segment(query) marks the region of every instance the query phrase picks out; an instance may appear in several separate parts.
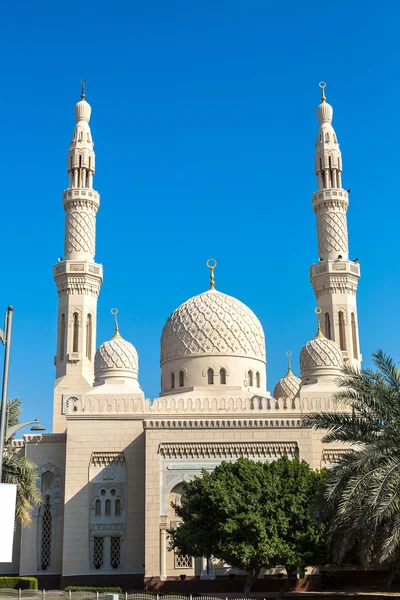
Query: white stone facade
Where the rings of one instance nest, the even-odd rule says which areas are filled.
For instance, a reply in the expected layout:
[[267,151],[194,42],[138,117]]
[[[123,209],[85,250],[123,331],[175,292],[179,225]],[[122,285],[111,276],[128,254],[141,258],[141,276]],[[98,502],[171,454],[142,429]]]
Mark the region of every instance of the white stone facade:
[[117,327],[114,337],[96,349],[97,300],[102,280],[102,265],[95,263],[96,217],[100,197],[93,187],[95,160],[89,122],[91,110],[83,95],[75,110],[76,124],[68,156],[69,187],[62,196],[66,215],[64,256],[53,269],[59,297],[53,429],[51,434],[25,436],[15,444],[38,466],[38,485],[43,497],[33,514],[31,527],[16,532],[13,564],[0,566],[3,573],[62,577],[63,584],[84,580],[88,583],[101,575],[125,577],[125,586],[137,587],[143,579],[152,582],[185,575],[212,578],[230,573],[229,565],[209,564],[202,558],[178,557],[168,551],[166,530],[178,520],[170,503],[180,500],[183,482],[224,461],[243,456],[267,462],[285,454],[305,459],[315,469],[337,461],[343,449],[322,444],[320,434],[300,426],[303,413],[323,409],[340,409],[333,401],[335,381],[345,361],[360,365],[356,299],[359,265],[349,260],[346,215],[349,194],[341,188],[342,158],[332,124],[332,109],[324,97],[317,111],[320,125],[315,161],[318,189],[312,200],[317,219],[319,261],[311,267],[311,279],[321,313],[321,330],[301,351],[301,379],[290,370],[275,386],[274,397],[267,391],[266,346],[262,325],[252,311],[238,300],[214,289],[213,273],[210,288],[179,306],[168,319],[161,336],[161,394],[153,402],[146,398],[140,386],[138,353],[132,344],[122,338]]

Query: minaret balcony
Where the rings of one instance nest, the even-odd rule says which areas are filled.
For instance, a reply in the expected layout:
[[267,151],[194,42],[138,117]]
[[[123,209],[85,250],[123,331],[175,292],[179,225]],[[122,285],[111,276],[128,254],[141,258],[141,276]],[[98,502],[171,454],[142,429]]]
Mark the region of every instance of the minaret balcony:
[[87,202],[90,201],[99,206],[100,202],[100,195],[94,190],[90,188],[70,188],[63,192],[63,203],[64,207],[71,202],[78,201],[82,202],[83,201]]
[[310,273],[310,277],[311,281],[315,278],[321,276],[325,276],[332,273],[336,275],[349,274],[354,277],[359,278],[360,276],[360,264],[349,260],[327,260],[318,263],[311,266]]
[[348,192],[340,188],[335,189],[330,189],[320,190],[312,195],[312,205],[314,209],[320,204],[324,203],[325,201],[332,202],[344,202],[348,205]]
[[65,261],[54,265],[53,269],[54,273],[54,278],[56,279],[66,274],[70,274],[74,276],[90,275],[90,276],[98,278],[101,280],[103,279],[103,265],[85,261]]

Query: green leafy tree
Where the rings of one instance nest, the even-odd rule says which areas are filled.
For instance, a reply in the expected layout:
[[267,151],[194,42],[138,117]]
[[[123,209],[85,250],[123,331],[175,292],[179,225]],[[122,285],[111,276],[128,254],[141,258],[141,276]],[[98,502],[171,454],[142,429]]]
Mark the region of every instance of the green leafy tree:
[[214,557],[248,573],[244,591],[246,596],[262,568],[284,565],[287,573],[287,581],[282,588],[281,594],[289,587],[290,579],[297,567],[318,563],[326,552],[325,534],[326,526],[310,508],[320,491],[325,474],[311,470],[308,464],[303,461],[284,457],[271,463],[263,463],[241,458],[235,462],[224,462],[211,472],[203,471],[203,475],[185,484],[181,506],[173,506],[182,522],[177,528],[169,530],[171,548],[184,555]]
[[335,400],[346,408],[340,412],[324,412],[309,414],[304,418],[303,425],[325,431],[323,442],[346,443],[348,448],[339,464],[329,472],[326,496],[331,505],[336,508],[332,528],[334,558],[341,562],[349,552],[354,553],[364,566],[368,567],[378,563],[390,565],[392,576],[399,571],[400,561],[400,371],[391,358],[380,351],[372,355],[377,370],[346,368],[338,383],[340,389],[335,395]]
[[[13,447],[9,440],[5,445],[3,455],[3,463],[2,482],[5,483],[17,484],[16,515],[21,524],[25,526],[29,525],[31,521],[31,514],[33,506],[40,500],[40,495],[36,489],[36,465],[25,457],[21,456],[18,448]],[[8,418],[7,425],[9,427],[16,425],[22,412],[22,404],[20,398],[15,398],[8,401],[7,408],[7,414]]]

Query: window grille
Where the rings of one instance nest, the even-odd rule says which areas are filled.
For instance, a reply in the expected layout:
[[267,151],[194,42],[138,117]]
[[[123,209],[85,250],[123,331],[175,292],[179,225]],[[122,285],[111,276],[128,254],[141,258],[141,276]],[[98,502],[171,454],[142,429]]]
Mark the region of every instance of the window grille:
[[120,499],[116,499],[115,504],[115,516],[121,516],[121,503]]
[[260,374],[258,371],[256,374],[256,385],[259,389],[260,387]]
[[98,498],[95,502],[95,516],[101,516],[101,503],[99,499]]
[[92,348],[92,315],[88,313],[87,317],[86,328],[86,357],[90,360],[91,360]]
[[104,538],[102,537],[94,537],[93,540],[93,561],[95,568],[99,568],[103,565],[104,561]]
[[171,388],[174,389],[175,387],[175,375],[172,371],[171,376]]
[[207,372],[208,384],[214,384],[214,372],[212,368],[209,368]]
[[221,368],[220,371],[220,384],[225,385],[226,383],[226,372],[225,368]]
[[191,556],[187,555],[181,555],[175,554],[175,569],[188,569],[192,568],[193,564],[193,559]]
[[342,311],[341,310],[338,314],[339,320],[339,335],[340,349],[343,351],[347,350],[346,349],[346,342],[345,331],[344,316]]
[[179,386],[182,387],[184,386],[184,371],[181,370],[179,373]]
[[61,314],[60,328],[59,349],[59,359],[62,360],[64,359],[65,338],[65,314]]
[[358,359],[358,355],[357,336],[356,329],[355,314],[351,312],[351,323],[352,331],[353,351],[353,355],[355,359]]
[[105,516],[111,516],[111,502],[108,498],[105,502]]
[[251,388],[252,387],[254,383],[253,378],[253,372],[254,371],[250,370],[248,372],[248,384]]
[[325,315],[325,324],[324,322],[325,328],[324,326],[325,332],[325,337],[329,339],[331,339],[331,332],[330,321],[330,317],[328,312],[326,312]]
[[42,528],[41,533],[41,562],[40,566],[42,570],[46,570],[50,563],[51,553],[52,531],[52,520],[51,505],[50,496],[46,494],[45,501],[43,507]]
[[111,565],[113,568],[117,568],[120,564],[121,548],[121,541],[120,537],[111,537],[110,552],[110,561]]
[[78,344],[79,328],[78,313],[74,313],[73,316],[73,347],[72,351],[74,352],[78,352]]

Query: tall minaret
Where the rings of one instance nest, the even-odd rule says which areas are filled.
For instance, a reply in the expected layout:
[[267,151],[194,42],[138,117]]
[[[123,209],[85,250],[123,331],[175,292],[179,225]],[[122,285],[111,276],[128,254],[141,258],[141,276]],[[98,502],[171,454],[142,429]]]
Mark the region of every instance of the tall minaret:
[[96,214],[99,207],[100,196],[93,188],[93,178],[95,170],[95,157],[89,124],[91,108],[85,99],[85,86],[83,82],[81,99],[75,106],[76,123],[69,149],[67,169],[69,176],[69,187],[62,195],[65,214],[64,258],[53,268],[59,298],[58,311],[58,321],[57,350],[55,358],[56,372],[53,419],[53,432],[65,431],[66,421],[64,416],[70,397],[84,393],[93,385],[94,373],[94,358],[96,346],[96,327],[97,301],[103,274],[102,266],[94,262],[96,231]]
[[317,116],[320,125],[316,142],[315,169],[318,182],[318,191],[312,195],[312,204],[317,220],[319,262],[311,267],[310,276],[316,297],[318,306],[322,309],[321,320],[325,336],[333,340],[340,346],[346,363],[358,366],[362,359],[360,352],[356,298],[356,294],[360,272],[358,261],[349,260],[348,247],[348,233],[346,213],[348,206],[348,192],[342,188],[342,159],[336,135],[332,125],[333,108],[327,103],[325,95],[325,83],[321,82],[320,86],[322,90],[322,101],[317,110]]

